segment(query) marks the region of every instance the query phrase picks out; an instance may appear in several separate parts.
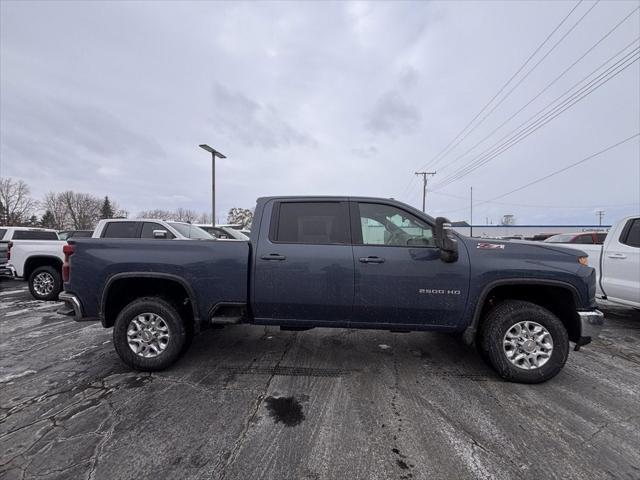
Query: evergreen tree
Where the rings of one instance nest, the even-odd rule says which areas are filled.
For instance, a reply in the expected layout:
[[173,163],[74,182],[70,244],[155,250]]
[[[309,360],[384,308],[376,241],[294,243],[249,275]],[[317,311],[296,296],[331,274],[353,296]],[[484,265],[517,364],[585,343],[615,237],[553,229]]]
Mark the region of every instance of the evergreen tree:
[[105,196],[105,198],[101,208],[101,219],[106,219],[113,218],[114,216],[114,210],[108,196]]
[[46,210],[41,219],[40,224],[43,228],[51,228],[55,229],[56,228],[56,224],[55,219],[53,214],[50,210]]

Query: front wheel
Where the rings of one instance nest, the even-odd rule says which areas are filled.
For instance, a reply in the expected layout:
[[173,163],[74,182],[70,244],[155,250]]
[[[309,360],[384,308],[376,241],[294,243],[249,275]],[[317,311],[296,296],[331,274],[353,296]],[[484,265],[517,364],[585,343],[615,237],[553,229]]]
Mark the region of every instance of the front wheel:
[[136,300],[127,305],[119,314],[114,322],[113,340],[116,351],[124,363],[135,369],[145,371],[155,371],[165,369],[174,363],[184,351],[188,334],[181,316],[172,304],[159,297],[145,297]]
[[30,275],[28,281],[29,289],[32,296],[38,300],[49,301],[56,300],[62,289],[62,281],[60,271],[52,266],[42,266],[35,269]]
[[569,343],[567,331],[561,321],[551,311],[530,302],[510,300],[500,304],[487,315],[482,327],[479,346],[482,355],[500,376],[506,380],[523,383],[540,383],[555,377],[563,367],[568,357]]

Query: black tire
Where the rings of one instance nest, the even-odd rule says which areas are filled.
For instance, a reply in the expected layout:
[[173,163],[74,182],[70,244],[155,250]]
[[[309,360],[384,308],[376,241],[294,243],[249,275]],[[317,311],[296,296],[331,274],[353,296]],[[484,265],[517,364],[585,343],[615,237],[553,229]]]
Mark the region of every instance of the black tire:
[[[62,280],[60,270],[52,266],[42,266],[35,269],[30,275],[28,280],[28,284],[31,295],[37,300],[48,301],[57,300],[59,294],[62,290]],[[51,282],[52,286],[51,290],[45,293],[41,290],[46,287],[41,284],[42,279],[46,279],[47,282]]]
[[[144,371],[156,371],[165,369],[177,361],[186,349],[188,335],[185,323],[176,309],[171,303],[160,297],[144,297],[135,300],[127,305],[118,315],[114,323],[113,340],[116,351],[123,362],[134,369]],[[137,354],[130,348],[127,333],[130,322],[138,316],[147,313],[159,315],[166,324],[169,334],[169,339],[163,351],[155,357],[146,358]]]
[[[567,331],[561,321],[550,311],[538,305],[524,301],[509,300],[501,303],[489,312],[483,323],[479,338],[478,347],[481,355],[500,376],[509,381],[521,383],[539,383],[549,380],[559,373],[567,360],[569,349],[569,343]],[[549,332],[553,345],[551,355],[546,362],[538,368],[528,369],[521,368],[513,364],[508,358],[503,346],[503,342],[506,334],[513,325],[526,321],[536,322]]]

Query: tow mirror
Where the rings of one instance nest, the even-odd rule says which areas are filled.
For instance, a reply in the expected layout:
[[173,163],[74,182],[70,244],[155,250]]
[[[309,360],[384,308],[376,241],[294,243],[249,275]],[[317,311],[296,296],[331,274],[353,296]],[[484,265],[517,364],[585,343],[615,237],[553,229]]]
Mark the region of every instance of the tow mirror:
[[165,230],[153,230],[153,238],[156,239],[166,239],[167,237],[167,231]]
[[435,235],[436,243],[440,251],[440,257],[442,261],[449,263],[457,261],[458,257],[458,243],[451,232],[451,225],[449,219],[442,217],[438,217],[436,220],[436,228]]

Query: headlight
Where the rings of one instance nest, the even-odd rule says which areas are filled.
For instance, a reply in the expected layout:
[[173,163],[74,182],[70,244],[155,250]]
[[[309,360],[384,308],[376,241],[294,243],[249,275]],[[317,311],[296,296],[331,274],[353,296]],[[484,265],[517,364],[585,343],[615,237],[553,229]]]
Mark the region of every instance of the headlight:
[[588,257],[586,256],[582,256],[578,258],[578,260],[580,264],[585,266],[589,266],[588,259]]

